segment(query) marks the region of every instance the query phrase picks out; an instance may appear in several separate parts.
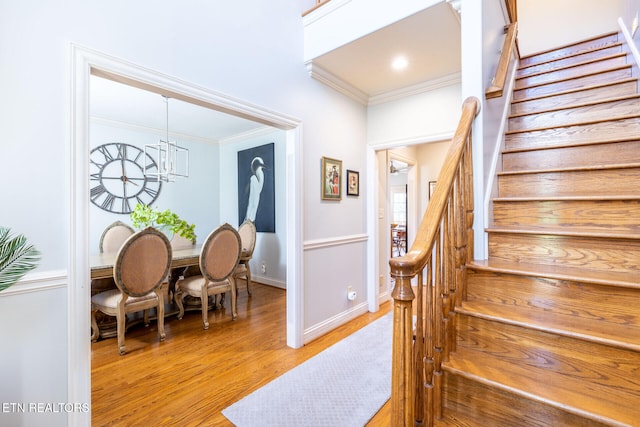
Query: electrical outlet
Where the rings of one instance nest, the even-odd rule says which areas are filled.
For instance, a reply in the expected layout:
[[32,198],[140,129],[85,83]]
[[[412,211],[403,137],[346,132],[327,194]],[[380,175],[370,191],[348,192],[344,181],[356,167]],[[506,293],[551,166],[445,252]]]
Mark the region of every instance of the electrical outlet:
[[266,262],[264,261],[262,261],[261,266],[261,273],[266,273]]
[[348,286],[347,289],[347,298],[349,301],[353,301],[356,299],[357,295],[355,291],[352,286]]

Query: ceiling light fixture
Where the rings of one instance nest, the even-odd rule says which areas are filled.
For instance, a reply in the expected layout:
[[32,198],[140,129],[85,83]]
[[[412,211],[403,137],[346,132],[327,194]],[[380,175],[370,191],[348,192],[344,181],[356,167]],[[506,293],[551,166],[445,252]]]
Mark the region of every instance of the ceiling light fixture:
[[188,149],[178,146],[176,142],[169,141],[169,112],[168,97],[163,95],[166,106],[166,140],[162,140],[157,144],[145,144],[145,153],[155,159],[158,167],[158,172],[147,172],[148,168],[152,166],[145,163],[145,177],[154,178],[158,181],[171,182],[175,182],[177,177],[188,177],[189,173],[189,153]]
[[408,61],[406,57],[402,56],[398,56],[393,60],[392,65],[391,63],[393,69],[398,70],[402,70],[408,67]]

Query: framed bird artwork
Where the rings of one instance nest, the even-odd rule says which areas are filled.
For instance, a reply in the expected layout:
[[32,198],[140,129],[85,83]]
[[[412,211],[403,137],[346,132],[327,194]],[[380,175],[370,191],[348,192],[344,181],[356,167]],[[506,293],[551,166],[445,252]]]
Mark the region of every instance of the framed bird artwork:
[[274,176],[275,167],[274,160],[274,142],[254,147],[238,152],[238,225],[246,219],[253,221],[258,232],[275,232],[275,199]]

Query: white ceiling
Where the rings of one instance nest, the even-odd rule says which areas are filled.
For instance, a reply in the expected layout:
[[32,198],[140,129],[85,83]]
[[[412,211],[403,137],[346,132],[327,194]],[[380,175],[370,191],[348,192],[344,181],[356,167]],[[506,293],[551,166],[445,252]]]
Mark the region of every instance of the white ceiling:
[[[460,23],[457,14],[448,3],[443,2],[315,59],[314,63],[347,84],[372,97],[455,75],[460,72]],[[165,100],[161,95],[96,76],[91,77],[91,116],[95,119],[116,122],[165,133],[167,116]],[[262,124],[174,99],[169,99],[169,127],[172,138],[206,140],[213,142],[263,128]],[[409,62],[408,68],[401,72],[392,70],[389,63],[399,54],[405,55]]]
[[90,109],[92,118],[146,129],[154,133],[158,132],[165,133],[167,126],[167,106],[169,131],[173,138],[186,139],[207,140],[213,142],[217,142],[226,138],[264,128],[263,124],[192,104],[176,99],[170,99],[166,102],[162,95],[97,76],[91,76],[90,88]]
[[[318,65],[344,82],[366,94],[370,97],[440,79],[459,73],[461,68],[460,23],[458,13],[445,1],[431,7],[328,53],[313,60],[314,66]],[[397,55],[403,55],[409,60],[409,66],[401,72],[391,69],[391,63]]]

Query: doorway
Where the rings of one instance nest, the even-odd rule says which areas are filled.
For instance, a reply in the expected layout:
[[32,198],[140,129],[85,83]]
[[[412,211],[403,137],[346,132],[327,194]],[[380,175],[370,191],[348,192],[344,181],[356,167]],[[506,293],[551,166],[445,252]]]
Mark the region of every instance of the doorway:
[[[300,144],[301,138],[300,121],[202,88],[83,47],[71,45],[72,67],[70,109],[72,119],[70,132],[69,149],[71,162],[70,183],[70,239],[68,309],[68,400],[72,402],[89,402],[91,398],[91,346],[87,331],[87,321],[90,317],[90,288],[85,284],[90,276],[89,261],[89,172],[87,166],[89,159],[89,118],[90,76],[95,75],[208,108],[236,115],[286,131],[286,192],[289,196],[286,203],[287,231],[287,276],[288,280],[287,299],[287,345],[296,349],[303,345],[302,317],[302,231],[300,213],[295,204],[301,198],[301,155]],[[77,413],[70,417],[70,424],[81,425],[90,425],[90,414]]]
[[390,258],[405,255],[415,237],[417,212],[420,207],[417,202],[417,162],[414,148],[381,150],[376,152],[378,176],[378,244],[377,253],[379,272],[379,295],[384,298],[389,295],[393,287],[393,283],[391,279],[389,263]]

